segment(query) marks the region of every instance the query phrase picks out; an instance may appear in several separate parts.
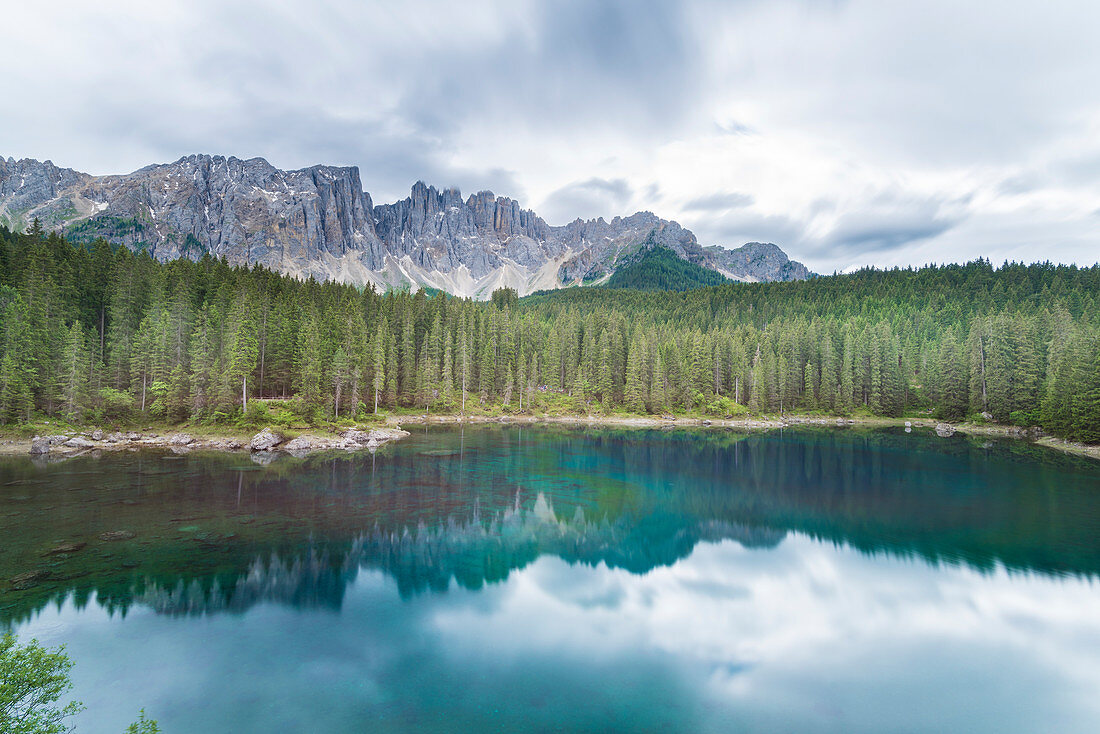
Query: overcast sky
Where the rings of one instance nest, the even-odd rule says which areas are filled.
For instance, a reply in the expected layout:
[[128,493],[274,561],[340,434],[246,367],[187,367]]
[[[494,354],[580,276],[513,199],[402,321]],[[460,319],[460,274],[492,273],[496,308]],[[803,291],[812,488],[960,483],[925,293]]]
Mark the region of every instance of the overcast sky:
[[866,264],[888,266],[987,258],[1095,263],[1100,255],[1100,5],[1094,0],[997,1],[783,0],[664,2],[592,0],[477,2],[315,0],[251,2],[223,0],[64,2],[10,2],[5,11],[4,110],[0,117],[0,155],[44,159],[92,173],[119,173],[197,152],[265,158],[283,169],[322,163],[359,166],[364,186],[378,203],[405,197],[414,180],[512,196],[553,223],[647,209],[692,228],[702,243],[735,247],[749,240],[773,241],[820,273]]

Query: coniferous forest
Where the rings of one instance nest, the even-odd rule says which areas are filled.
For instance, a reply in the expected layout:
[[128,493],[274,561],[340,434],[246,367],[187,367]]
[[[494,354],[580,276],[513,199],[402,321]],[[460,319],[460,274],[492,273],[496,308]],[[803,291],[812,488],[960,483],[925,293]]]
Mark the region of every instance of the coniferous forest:
[[100,241],[78,245],[35,228],[22,235],[0,227],[0,423],[15,424],[52,416],[77,423],[278,421],[366,418],[380,411],[412,409],[436,412],[682,412],[718,416],[804,412],[831,415],[931,415],[950,421],[987,412],[998,422],[1040,426],[1054,435],[1087,442],[1100,442],[1100,267],[973,263],[890,271],[873,270],[790,283],[726,284],[681,292],[623,289],[573,288],[518,298],[513,290],[499,290],[485,303],[438,294],[380,293],[329,282],[302,281],[258,267],[235,267],[214,258],[165,262]]

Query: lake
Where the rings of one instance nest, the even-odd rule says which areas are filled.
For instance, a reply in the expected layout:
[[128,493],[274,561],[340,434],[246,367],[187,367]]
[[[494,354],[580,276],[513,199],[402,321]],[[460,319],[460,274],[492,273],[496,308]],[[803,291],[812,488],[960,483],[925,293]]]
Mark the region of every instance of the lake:
[[75,661],[73,694],[89,707],[76,721],[78,734],[119,734],[143,706],[166,733],[591,731],[738,732],[1097,732],[1100,722],[1100,464],[1023,443],[890,430],[808,429],[742,433],[722,429],[616,430],[496,426],[414,429],[413,436],[372,453],[286,457],[142,452],[35,462],[28,458],[0,458],[0,624],[49,645],[64,643]]

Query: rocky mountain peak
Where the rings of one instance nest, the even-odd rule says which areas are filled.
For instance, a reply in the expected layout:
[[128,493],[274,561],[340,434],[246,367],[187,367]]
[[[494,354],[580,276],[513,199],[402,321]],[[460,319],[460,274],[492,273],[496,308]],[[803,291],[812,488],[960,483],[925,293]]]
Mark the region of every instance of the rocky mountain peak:
[[132,248],[147,248],[156,258],[199,257],[208,253],[241,264],[257,263],[301,277],[329,278],[379,287],[429,286],[466,296],[486,297],[496,288],[506,284],[522,292],[604,280],[629,253],[660,243],[682,257],[738,280],[807,278],[808,271],[772,244],[752,243],[736,250],[700,246],[692,232],[649,211],[611,219],[577,220],[554,227],[515,200],[483,190],[464,198],[457,187],[438,188],[418,180],[404,200],[376,206],[363,188],[358,167],[317,165],[283,172],[264,159],[196,154],[122,175],[92,176],[46,162],[0,158],[0,224],[21,230],[37,217],[46,228],[86,242],[99,236]]

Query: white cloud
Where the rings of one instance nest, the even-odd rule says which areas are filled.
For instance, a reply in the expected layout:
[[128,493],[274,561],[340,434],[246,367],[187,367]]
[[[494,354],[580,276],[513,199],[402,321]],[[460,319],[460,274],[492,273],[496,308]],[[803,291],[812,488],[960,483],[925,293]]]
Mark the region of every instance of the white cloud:
[[[400,4],[327,0],[321,3],[119,2],[102,5],[58,1],[16,4],[8,10],[7,67],[0,133],[4,154],[43,158],[95,173],[119,172],[197,152],[266,157],[281,168],[326,163],[360,165],[364,184],[378,202],[404,197],[415,179],[518,197],[553,220],[625,214],[645,207],[692,228],[704,244],[738,245],[747,240],[773,240],[820,272],[864,262],[886,266],[986,257],[1043,258],[1092,264],[1100,183],[1100,47],[1093,42],[1100,6],[1083,1],[883,3],[870,0],[739,2],[518,1],[458,5],[431,0]],[[577,185],[595,181],[622,183],[615,189]],[[699,207],[736,199],[740,206]]]
[[732,541],[698,544],[689,557],[641,575],[544,556],[479,591],[458,588],[401,599],[395,580],[364,569],[343,596],[340,610],[293,608],[265,602],[243,613],[175,617],[135,606],[124,619],[92,603],[79,612],[71,599],[17,626],[16,634],[52,645],[64,642],[75,661],[76,692],[90,708],[76,723],[80,731],[120,731],[142,704],[169,730],[215,731],[232,715],[245,716],[253,730],[360,730],[365,719],[409,712],[423,729],[554,728],[591,731],[628,716],[638,730],[710,731],[829,730],[878,733],[903,723],[910,731],[1093,731],[1098,713],[1100,608],[1095,579],[1007,571],[998,565],[986,570],[860,552],[790,532],[775,549],[748,549]]

